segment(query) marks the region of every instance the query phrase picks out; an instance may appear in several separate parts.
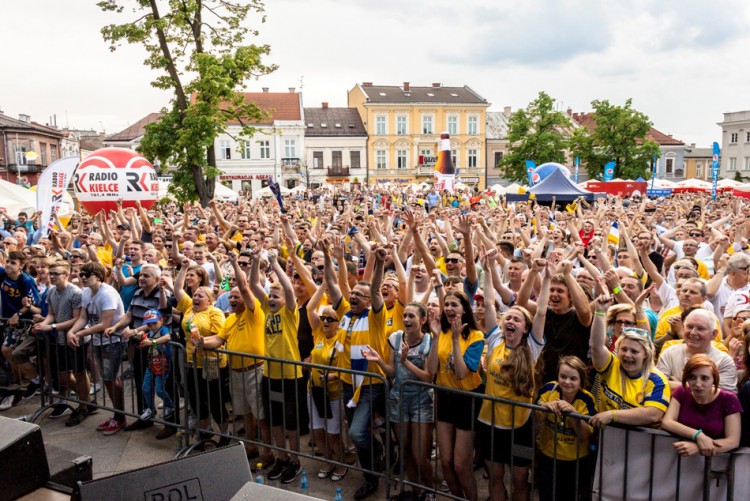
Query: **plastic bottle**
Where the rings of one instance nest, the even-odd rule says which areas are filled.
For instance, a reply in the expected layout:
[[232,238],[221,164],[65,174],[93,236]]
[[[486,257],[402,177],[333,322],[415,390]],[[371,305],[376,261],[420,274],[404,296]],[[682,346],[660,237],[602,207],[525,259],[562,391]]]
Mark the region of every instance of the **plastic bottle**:
[[304,470],[301,474],[300,490],[303,495],[309,495],[309,486],[307,474]]
[[261,463],[257,463],[256,468],[257,466],[257,472],[255,476],[255,482],[259,484],[265,484],[265,477],[264,477],[262,472],[263,464]]
[[342,490],[340,487],[336,489],[336,493],[335,496],[334,501],[344,501],[343,492],[342,494]]

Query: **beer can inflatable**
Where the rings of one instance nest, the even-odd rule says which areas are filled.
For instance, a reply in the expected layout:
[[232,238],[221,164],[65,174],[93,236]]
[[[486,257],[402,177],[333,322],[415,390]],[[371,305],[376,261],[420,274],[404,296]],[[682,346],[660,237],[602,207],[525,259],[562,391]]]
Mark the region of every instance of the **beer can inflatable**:
[[77,198],[83,208],[93,215],[101,211],[116,210],[116,202],[121,199],[123,207],[135,207],[138,200],[144,208],[150,208],[157,199],[159,190],[158,179],[153,166],[146,158],[134,151],[128,149],[111,147],[96,150],[84,159],[77,168],[73,179]]

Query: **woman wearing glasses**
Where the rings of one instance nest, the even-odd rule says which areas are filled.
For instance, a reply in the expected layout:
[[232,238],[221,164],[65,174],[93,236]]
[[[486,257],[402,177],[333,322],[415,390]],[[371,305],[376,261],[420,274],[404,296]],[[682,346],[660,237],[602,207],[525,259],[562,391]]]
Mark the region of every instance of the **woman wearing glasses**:
[[600,381],[597,398],[598,413],[591,419],[590,424],[597,427],[603,427],[610,423],[619,423],[638,426],[649,426],[659,423],[667,410],[670,398],[670,390],[666,376],[653,367],[654,346],[647,330],[628,327],[623,329],[615,344],[615,354],[609,350],[606,329],[606,318],[613,301],[609,294],[603,294],[597,298],[594,318],[591,329],[591,345],[593,366],[598,374]]
[[[343,349],[343,345],[338,339],[339,319],[335,310],[329,306],[324,307],[318,316],[318,308],[324,296],[325,286],[319,286],[306,307],[308,321],[312,329],[314,346],[306,362],[334,367],[331,372],[312,368],[308,388],[308,406],[314,442],[322,451],[326,459],[343,463],[343,454],[340,436],[342,429],[343,392],[339,374],[334,368],[338,366],[339,354]],[[335,465],[328,469],[321,469],[318,473],[318,478],[329,478],[335,482],[341,481],[349,470],[345,467]]]
[[607,347],[609,351],[614,352],[616,343],[625,328],[633,328],[637,326],[635,309],[632,304],[617,304],[610,307],[606,313],[606,321]]

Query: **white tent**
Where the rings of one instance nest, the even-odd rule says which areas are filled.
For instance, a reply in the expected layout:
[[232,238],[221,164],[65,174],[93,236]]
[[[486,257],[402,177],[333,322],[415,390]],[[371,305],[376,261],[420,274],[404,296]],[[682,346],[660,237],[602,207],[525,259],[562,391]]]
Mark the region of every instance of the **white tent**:
[[454,184],[454,189],[459,190],[463,190],[469,188],[469,186],[463,183],[459,182],[459,183]]
[[717,182],[717,188],[720,189],[729,189],[741,186],[744,184],[733,179],[725,178],[726,179],[722,179]]
[[289,190],[293,193],[300,193],[305,192],[307,188],[302,184],[300,184],[290,189],[292,190]]
[[16,184],[4,180],[0,180],[0,208],[5,209],[9,217],[15,218],[20,211],[26,212],[30,217],[36,210],[36,194],[30,190]]
[[524,192],[527,188],[522,186],[515,182],[511,184],[504,188],[502,192],[506,194],[519,194],[519,190],[524,190]]
[[218,182],[215,185],[214,198],[225,201],[230,201],[234,202],[238,199],[238,195],[235,191],[228,187]]
[[[653,184],[654,188],[663,189],[670,189],[678,186],[677,183],[664,179],[657,179],[659,178],[653,180]],[[652,181],[647,181],[649,189],[650,187],[651,189]]]
[[[274,195],[269,186],[261,189],[256,192],[254,192],[254,196],[267,197],[273,197]],[[291,190],[283,186],[280,186],[280,192],[282,196],[290,194]]]

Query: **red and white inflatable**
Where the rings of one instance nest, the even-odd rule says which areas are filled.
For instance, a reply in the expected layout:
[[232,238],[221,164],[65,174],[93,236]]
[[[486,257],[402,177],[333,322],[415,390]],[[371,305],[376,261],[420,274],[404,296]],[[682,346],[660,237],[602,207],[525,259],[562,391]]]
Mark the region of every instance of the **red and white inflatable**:
[[157,200],[159,191],[158,178],[153,166],[146,158],[134,151],[121,148],[103,148],[93,152],[78,166],[73,181],[77,198],[83,207],[92,215],[102,210],[116,210],[116,202],[121,199],[124,207],[136,207],[136,199],[147,209]]

